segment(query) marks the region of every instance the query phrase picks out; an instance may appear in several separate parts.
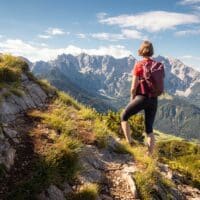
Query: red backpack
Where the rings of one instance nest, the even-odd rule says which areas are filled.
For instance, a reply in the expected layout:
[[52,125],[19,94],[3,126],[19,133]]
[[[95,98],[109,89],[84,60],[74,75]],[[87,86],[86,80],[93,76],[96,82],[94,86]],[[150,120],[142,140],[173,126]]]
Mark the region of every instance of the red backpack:
[[139,93],[142,94],[146,95],[149,97],[156,97],[161,95],[164,91],[164,75],[165,77],[164,70],[164,66],[162,63],[155,61],[148,62],[148,61],[143,64],[143,73],[142,77],[139,78]]

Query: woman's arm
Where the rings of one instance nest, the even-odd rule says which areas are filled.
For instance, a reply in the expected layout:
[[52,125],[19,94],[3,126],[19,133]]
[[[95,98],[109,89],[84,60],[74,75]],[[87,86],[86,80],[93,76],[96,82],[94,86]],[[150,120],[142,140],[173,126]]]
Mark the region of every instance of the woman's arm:
[[136,94],[136,92],[139,82],[139,77],[134,75],[133,75],[131,87],[130,94],[131,92],[131,100],[135,98]]

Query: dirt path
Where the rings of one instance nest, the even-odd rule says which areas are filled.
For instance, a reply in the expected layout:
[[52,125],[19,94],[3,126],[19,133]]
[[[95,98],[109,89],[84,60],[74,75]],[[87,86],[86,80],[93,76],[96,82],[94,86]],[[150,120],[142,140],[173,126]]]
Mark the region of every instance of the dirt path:
[[9,171],[9,172],[6,173],[6,177],[1,177],[0,180],[0,199],[6,199],[7,195],[11,193],[16,186],[25,179],[26,179],[30,178],[33,165],[34,162],[37,156],[34,152],[34,144],[32,139],[28,133],[34,126],[35,125],[32,121],[27,118],[23,118],[19,119],[17,124],[10,124],[9,127],[12,130],[14,130],[18,132],[18,138],[17,136],[18,143],[13,144],[16,150],[16,154],[14,164]]
[[95,146],[91,145],[87,145],[84,150],[81,156],[81,162],[84,167],[83,172],[79,175],[78,179],[80,183],[90,182],[94,183],[98,183],[101,187],[100,198],[98,199],[105,200],[132,200],[137,199],[133,194],[132,190],[134,185],[130,185],[127,180],[127,176],[131,177],[131,173],[132,173],[136,170],[134,161],[132,156],[128,154],[124,154],[116,153],[114,149],[114,145],[113,144],[117,145],[117,141],[114,138],[110,137],[108,147],[104,149],[99,149]]

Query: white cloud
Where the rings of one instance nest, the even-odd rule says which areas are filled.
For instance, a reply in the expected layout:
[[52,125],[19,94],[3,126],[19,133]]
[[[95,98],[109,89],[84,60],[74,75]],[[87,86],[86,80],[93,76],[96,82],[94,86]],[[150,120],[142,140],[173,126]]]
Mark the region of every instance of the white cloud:
[[48,35],[39,34],[38,37],[44,39],[48,39],[53,37],[49,35]]
[[199,11],[200,9],[200,0],[183,0],[179,2],[180,5],[189,6],[195,10]]
[[106,33],[102,32],[104,33],[96,33],[90,34],[93,38],[101,40],[116,41],[120,40],[125,39],[123,35],[121,34]]
[[102,19],[107,16],[107,13],[103,12],[101,12],[97,14],[97,18],[100,19]]
[[86,37],[86,34],[80,33],[76,34],[77,37],[83,39],[87,38]]
[[123,28],[122,33],[124,36],[125,37],[131,39],[144,39],[145,37],[146,36],[142,36],[144,35],[140,32],[136,30],[124,29]]
[[90,34],[90,36],[96,39],[103,40],[111,41],[115,41],[127,39],[141,39],[139,40],[146,38],[142,33],[136,30],[127,29],[123,29],[122,28],[121,33],[118,34],[114,33],[104,33],[106,32],[98,33],[94,33]]
[[69,34],[69,32],[64,32],[62,29],[58,28],[48,28],[45,32],[49,35],[60,35]]
[[68,35],[71,33],[69,32],[64,32],[62,29],[58,28],[48,28],[45,32],[45,34],[39,34],[38,37],[44,39],[48,39],[54,37],[52,36],[61,35]]
[[147,12],[134,15],[121,15],[113,17],[106,17],[106,16],[100,19],[99,20],[100,23],[110,25],[117,25],[121,27],[132,27],[136,28],[140,30],[142,29],[146,30],[150,32],[154,32],[174,28],[179,25],[189,24],[200,23],[200,18],[197,16],[193,14],[186,14],[173,12],[159,11],[153,11],[151,12]]
[[119,58],[127,56],[131,54],[132,53],[123,46],[115,45],[105,46],[101,46],[97,48],[92,49],[88,49],[77,47],[78,46],[69,45],[63,48],[50,48],[43,46],[32,45],[23,41],[19,39],[8,39],[5,41],[0,42],[0,52],[5,53],[10,53],[14,55],[20,56],[24,56],[32,61],[43,60],[47,61],[48,60],[54,59],[59,55],[64,53],[68,54],[69,53],[75,55],[77,55],[84,52],[85,53],[92,55],[111,55],[117,58]]
[[196,4],[200,3],[200,0],[184,0],[180,1],[180,4],[185,5],[189,5]]
[[175,32],[175,35],[178,36],[194,35],[200,35],[200,29],[193,30],[189,29],[191,30],[187,30],[179,31]]

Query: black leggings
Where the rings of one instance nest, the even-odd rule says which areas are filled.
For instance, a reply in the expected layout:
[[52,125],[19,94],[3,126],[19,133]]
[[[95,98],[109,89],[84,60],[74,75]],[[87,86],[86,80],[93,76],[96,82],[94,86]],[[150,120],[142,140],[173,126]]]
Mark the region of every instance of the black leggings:
[[148,134],[153,132],[153,125],[157,109],[157,97],[149,98],[145,96],[141,95],[137,95],[126,107],[124,111],[121,116],[121,121],[126,121],[133,115],[137,113],[142,110],[144,110],[145,114],[145,132]]

